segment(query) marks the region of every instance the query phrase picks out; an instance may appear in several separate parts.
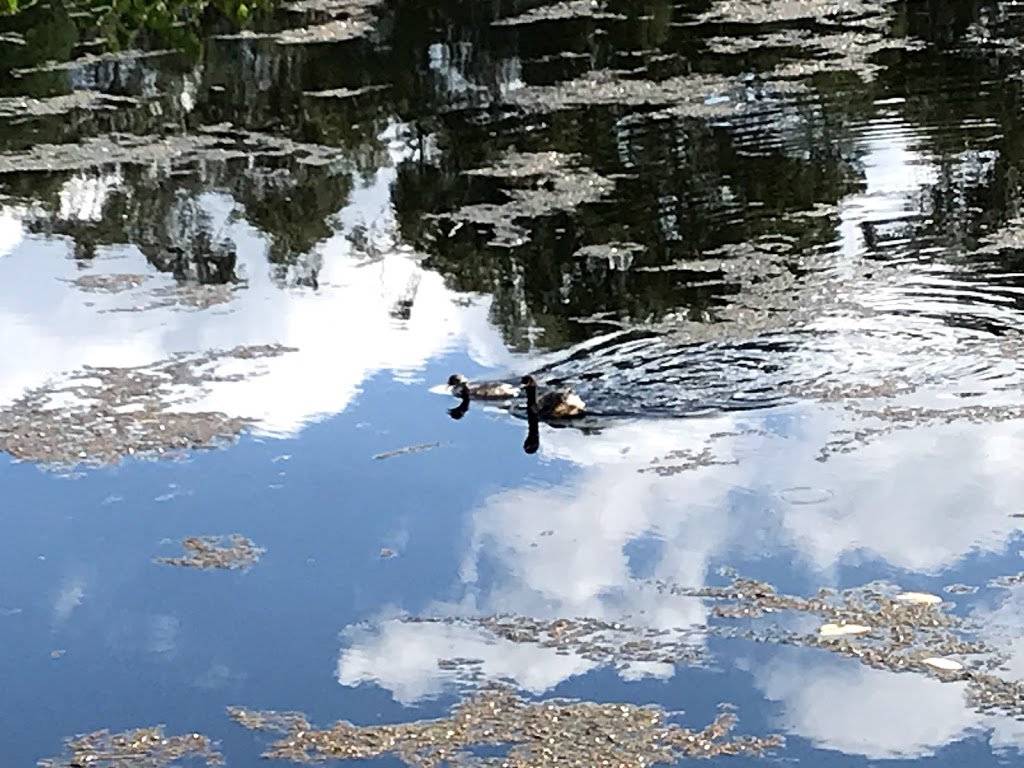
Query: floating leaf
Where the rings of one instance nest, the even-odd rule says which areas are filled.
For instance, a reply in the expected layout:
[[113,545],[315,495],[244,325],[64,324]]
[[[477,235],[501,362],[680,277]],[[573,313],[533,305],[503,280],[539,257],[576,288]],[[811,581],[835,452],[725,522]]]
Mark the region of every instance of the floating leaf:
[[930,657],[922,660],[922,663],[937,669],[945,671],[958,671],[964,668],[962,664],[952,659],[941,657]]
[[896,599],[905,602],[911,602],[921,604],[938,604],[942,602],[942,598],[933,594],[921,592],[903,592],[896,596]]
[[835,637],[849,635],[861,635],[869,633],[871,629],[869,626],[857,624],[843,624],[827,623],[822,626],[819,631],[820,636],[825,637]]

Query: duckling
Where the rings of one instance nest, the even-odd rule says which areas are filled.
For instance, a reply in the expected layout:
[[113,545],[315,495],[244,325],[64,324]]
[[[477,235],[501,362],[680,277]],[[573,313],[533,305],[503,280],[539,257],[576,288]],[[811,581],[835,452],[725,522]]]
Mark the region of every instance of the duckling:
[[461,374],[452,374],[449,378],[447,384],[451,389],[453,395],[460,397],[465,401],[471,398],[483,400],[505,400],[513,398],[520,394],[520,389],[514,385],[500,381],[469,383],[465,376]]
[[538,400],[536,389],[537,389],[537,381],[531,376],[527,375],[522,378],[522,384],[527,394],[528,410],[542,418],[555,419],[576,417],[583,414],[585,410],[585,402],[575,393],[568,389],[556,390],[543,393]]

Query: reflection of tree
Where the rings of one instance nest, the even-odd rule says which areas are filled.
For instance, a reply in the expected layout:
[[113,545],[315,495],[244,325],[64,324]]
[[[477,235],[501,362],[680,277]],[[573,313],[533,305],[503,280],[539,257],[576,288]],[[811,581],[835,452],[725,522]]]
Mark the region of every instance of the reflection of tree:
[[15,70],[31,68],[49,60],[64,61],[69,59],[73,50],[78,41],[79,31],[62,2],[41,2],[15,15],[9,16],[0,15],[0,36],[12,34],[18,35],[24,40],[24,44],[9,42],[0,43],[0,96],[23,94],[28,87],[34,95],[53,95],[67,93],[70,89],[65,72],[40,72],[27,77],[15,78],[13,74]]
[[[661,26],[643,33],[627,8],[630,21],[614,25],[596,48],[589,43],[589,24],[562,23],[498,31],[467,11],[450,15],[445,39],[451,54],[441,72],[412,57],[412,43],[403,45],[404,108],[414,110],[417,97],[446,154],[434,165],[408,163],[400,169],[394,198],[402,234],[432,254],[428,264],[448,275],[455,288],[492,293],[494,318],[515,346],[523,347],[543,329],[543,345],[560,346],[590,335],[575,319],[650,320],[672,314],[699,315],[720,305],[736,287],[713,275],[703,284],[678,266],[724,246],[784,235],[788,247],[771,261],[800,278],[799,256],[835,239],[834,218],[791,214],[833,204],[861,189],[860,124],[877,114],[876,100],[903,98],[895,110],[927,136],[911,142],[935,159],[938,180],[920,192],[920,217],[909,217],[893,235],[903,252],[936,245],[971,245],[983,229],[1020,215],[1024,132],[1019,125],[1019,86],[977,90],[977,83],[1007,83],[1020,69],[1020,54],[993,56],[991,49],[965,37],[979,24],[988,24],[990,37],[1014,40],[1017,30],[993,2],[959,4],[937,1],[894,5],[891,35],[935,41],[921,50],[888,50],[874,56],[885,67],[873,82],[839,72],[819,74],[808,81],[818,98],[801,97],[785,107],[768,106],[752,119],[723,120],[713,129],[705,120],[622,118],[626,108],[582,107],[521,119],[500,107],[503,74],[513,60],[527,82],[551,82],[579,75],[577,64],[553,63],[551,51],[591,52],[583,70],[627,61],[644,66],[629,77],[663,77],[694,69],[733,76],[755,61],[770,67],[801,54],[785,47],[760,49],[745,59],[706,52],[707,28],[668,25],[672,3],[651,3],[644,20]],[[530,240],[517,248],[490,248],[466,226],[452,234],[461,205],[503,201],[501,185],[462,175],[468,170],[494,163],[510,145],[521,151],[555,150],[584,156],[584,162],[605,176],[617,175],[611,202],[585,205],[571,214],[529,219]],[[640,244],[631,268],[620,270],[576,256],[580,246],[618,241]],[[974,154],[968,126],[995,120],[1001,128],[998,150],[990,169]],[[885,246],[885,235],[870,225],[864,230],[869,249]],[[633,54],[642,39],[659,46],[658,57]],[[1005,269],[1020,271],[1019,259],[1008,253]],[[469,82],[456,96],[444,85]],[[448,110],[450,102],[474,109]],[[956,248],[937,257],[955,259]],[[438,221],[423,214],[445,213]],[[672,266],[673,271],[643,271]]]
[[[495,319],[515,346],[524,346],[536,327],[544,328],[543,345],[560,347],[580,340],[593,332],[577,320],[651,322],[676,313],[699,317],[737,289],[719,278],[715,285],[686,270],[685,263],[707,251],[781,229],[796,243],[795,249],[828,242],[835,234],[826,220],[812,218],[781,223],[787,213],[835,201],[857,187],[855,168],[845,159],[843,138],[818,142],[801,158],[794,152],[752,157],[737,150],[726,131],[713,130],[700,121],[679,118],[658,123],[617,138],[609,116],[592,117],[585,142],[565,141],[554,135],[550,143],[567,148],[586,147],[591,165],[606,175],[623,172],[619,158],[626,145],[633,172],[618,179],[613,202],[583,206],[576,213],[535,220],[529,242],[516,249],[488,249],[469,235],[430,239],[421,211],[452,210],[462,203],[494,198],[495,191],[449,167],[403,166],[394,196],[404,234],[432,251],[430,265],[450,276],[454,286],[461,290],[493,293]],[[579,257],[580,247],[626,240],[640,245],[628,268],[616,268],[601,259]],[[468,142],[456,133],[448,141],[459,146]],[[826,125],[821,132],[840,131],[839,125]],[[740,216],[755,205],[758,216]],[[490,155],[497,155],[496,140],[492,139]],[[454,134],[459,128],[449,121],[446,125]]]
[[[430,254],[429,265],[449,276],[454,287],[493,294],[494,317],[512,343],[522,348],[540,336],[545,345],[565,345],[589,335],[594,325],[712,315],[740,289],[733,277],[692,265],[713,251],[728,259],[730,247],[764,238],[785,239],[786,247],[771,254],[772,266],[800,274],[799,256],[835,239],[834,219],[792,214],[832,205],[861,186],[859,148],[863,123],[880,113],[876,101],[899,96],[903,101],[887,109],[918,129],[912,140],[934,157],[938,178],[917,201],[925,215],[901,222],[902,231],[889,239],[883,225],[866,227],[867,245],[881,256],[959,237],[969,245],[983,230],[1020,214],[1024,132],[1019,121],[1019,86],[977,89],[978,82],[1003,83],[1021,67],[1019,51],[999,54],[966,38],[975,27],[987,25],[993,37],[1011,38],[1014,30],[995,2],[892,3],[891,36],[924,37],[935,44],[917,51],[886,50],[875,57],[884,67],[871,82],[846,72],[821,72],[805,81],[810,92],[752,107],[746,116],[710,121],[674,115],[641,116],[655,107],[588,106],[525,115],[505,97],[518,84],[556,83],[596,69],[618,68],[634,79],[676,77],[691,71],[730,79],[739,98],[757,99],[738,74],[820,54],[786,42],[735,54],[709,52],[708,37],[758,35],[765,29],[676,23],[710,6],[709,1],[684,12],[670,0],[607,3],[626,20],[609,23],[590,18],[520,26],[492,26],[495,19],[525,10],[522,3],[392,0],[381,5],[376,38],[312,45],[280,45],[256,38],[206,39],[199,65],[180,57],[88,65],[82,75],[104,92],[137,97],[146,82],[160,83],[160,110],[124,109],[40,121],[32,130],[54,142],[114,129],[150,134],[220,123],[346,150],[331,166],[298,163],[285,151],[253,161],[201,162],[201,169],[177,169],[174,185],[133,171],[125,175],[132,192],[112,194],[101,221],[52,223],[53,229],[73,233],[83,255],[108,242],[138,242],[160,268],[199,280],[225,280],[233,257],[218,251],[220,236],[189,211],[203,190],[228,191],[251,224],[268,234],[270,259],[279,277],[300,263],[332,230],[331,217],[347,203],[356,177],[369,178],[389,160],[380,132],[395,117],[436,138],[441,156],[402,163],[392,192],[402,236]],[[512,181],[464,175],[467,170],[491,165],[513,146],[519,153],[552,150],[573,156],[615,185],[609,199],[521,222],[531,237],[520,248],[491,248],[467,226],[450,236],[460,206],[501,202]],[[4,190],[56,208],[61,176],[5,177]],[[972,141],[964,125],[989,121],[999,125],[998,153],[990,167],[964,156]],[[75,26],[56,11],[40,5],[36,20],[62,32],[46,39],[48,56],[67,58]],[[619,242],[635,245],[629,266],[580,256],[581,248]],[[0,47],[0,70],[33,63],[40,47]],[[66,93],[66,72],[41,89]],[[809,21],[793,27],[801,32],[837,28]],[[186,108],[181,95],[191,87],[192,103]]]
[[[1008,18],[1000,12],[999,4],[991,2],[950,3],[937,0],[920,5],[903,3],[907,33],[933,42],[927,49],[904,53],[899,68],[881,72],[878,87],[886,96],[899,98],[898,112],[914,129],[913,147],[929,158],[935,170],[935,181],[922,190],[917,201],[923,215],[903,222],[899,231],[872,231],[872,246],[879,255],[902,256],[927,249],[930,257],[955,262],[969,254],[983,235],[1019,217],[1022,209],[1021,173],[1024,169],[1024,130],[1019,119],[1021,95],[1018,76],[1021,67],[1019,51],[999,51],[999,39],[1016,41],[1020,27],[1006,27]],[[986,264],[986,269],[1018,274],[1024,266],[1024,252],[1007,248],[996,262]],[[975,140],[971,125],[994,124],[984,132],[985,142]],[[979,88],[978,83],[1001,83],[1000,87]],[[990,262],[990,254],[980,257]]]
[[[70,236],[76,241],[76,256],[91,259],[99,246],[136,243],[156,269],[174,274],[176,278],[210,284],[234,281],[237,255],[225,232],[216,231],[199,198],[211,186],[231,193],[247,221],[267,234],[270,241],[270,260],[283,271],[274,271],[283,280],[288,266],[296,266],[316,244],[331,234],[327,219],[346,204],[351,184],[349,175],[334,176],[321,167],[286,161],[281,168],[246,168],[245,162],[235,161],[209,164],[200,174],[176,176],[176,186],[168,185],[167,179],[138,169],[127,169],[123,182],[112,185],[98,220],[56,216],[58,191],[54,191],[47,206],[54,213],[31,224],[34,230]],[[315,273],[306,279],[315,283]]]
[[314,245],[330,236],[332,231],[328,219],[346,204],[352,183],[350,175],[333,175],[318,167],[295,164],[292,168],[279,169],[259,168],[242,173],[233,179],[232,187],[238,200],[244,208],[246,220],[270,236],[269,260],[276,265],[291,265],[312,249]]

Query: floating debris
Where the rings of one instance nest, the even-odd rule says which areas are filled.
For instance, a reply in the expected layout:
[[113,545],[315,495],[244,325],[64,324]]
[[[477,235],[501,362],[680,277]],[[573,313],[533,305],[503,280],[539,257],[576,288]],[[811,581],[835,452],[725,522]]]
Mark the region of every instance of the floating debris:
[[206,766],[219,766],[225,764],[222,755],[214,749],[210,739],[198,733],[176,736],[166,736],[162,725],[112,734],[107,730],[98,731],[71,739],[67,743],[64,756],[39,760],[37,765],[41,768],[168,768],[184,759],[202,759]]
[[922,659],[922,663],[939,670],[948,671],[959,671],[965,668],[962,664],[952,659],[940,657],[929,657]]
[[149,279],[150,275],[126,273],[118,273],[114,274],[85,274],[71,282],[77,287],[84,291],[98,293],[118,293],[137,288]]
[[[838,593],[822,589],[816,597],[808,598],[777,594],[772,586],[764,582],[735,576],[728,587],[687,588],[655,582],[658,589],[674,594],[731,602],[730,611],[716,612],[717,616],[732,617],[740,614],[749,617],[790,612],[824,617],[830,620],[826,627],[837,627],[810,635],[799,632],[775,629],[766,634],[751,629],[743,636],[761,641],[820,648],[853,658],[873,668],[895,671],[925,671],[921,659],[940,656],[982,654],[991,651],[983,642],[963,640],[956,632],[964,628],[964,620],[943,612],[937,603],[898,600],[877,586],[867,586]],[[870,628],[870,633],[862,633],[857,644],[852,644],[839,628],[846,625]],[[727,627],[718,631],[730,636],[736,636]]]
[[373,455],[373,459],[380,460],[391,458],[408,454],[426,451],[439,447],[441,443],[436,442],[430,443],[413,445]]
[[663,456],[652,459],[650,466],[637,468],[638,473],[653,473],[665,477],[705,467],[735,464],[735,460],[721,459],[715,454],[711,445],[706,445],[699,450],[693,449],[678,449],[670,451]]
[[455,624],[484,631],[496,638],[520,644],[531,644],[555,650],[559,654],[576,654],[581,658],[623,669],[634,663],[653,663],[699,665],[707,659],[701,642],[708,632],[705,627],[681,627],[669,630],[591,618],[558,618],[549,620],[519,615],[474,617],[408,617],[401,620],[405,623],[434,623]]
[[1015,586],[1024,583],[1024,572],[1019,572],[1015,574],[1006,575],[989,580],[988,586],[1005,588]]
[[575,79],[551,85],[535,85],[517,89],[508,93],[508,99],[520,108],[540,112],[552,112],[587,106],[608,106],[655,107],[662,108],[657,117],[714,117],[734,114],[745,109],[745,100],[726,98],[722,96],[743,87],[738,80],[714,74],[696,74],[672,77],[661,80],[651,80],[626,77],[617,72],[597,70]]
[[[163,308],[185,308],[201,310],[229,303],[235,296],[240,286],[235,284],[201,284],[188,281],[182,281],[156,287],[139,297],[140,301],[129,306],[119,306],[98,310],[103,313],[143,312]],[[121,293],[136,289],[146,280],[147,276],[121,275],[88,275],[75,281],[76,285],[83,290],[92,292]],[[80,284],[86,278],[90,278],[87,284]]]
[[73,111],[84,110],[114,109],[121,106],[135,106],[140,103],[134,98],[103,93],[91,90],[76,90],[71,93],[45,98],[13,97],[0,97],[0,118],[20,118],[65,115]]
[[933,594],[920,592],[903,592],[895,596],[896,600],[921,604],[927,604],[932,605],[942,603],[942,597]]
[[861,635],[870,633],[871,629],[869,626],[857,624],[842,624],[828,623],[821,626],[818,633],[823,637],[834,637],[850,635]]
[[300,163],[323,165],[336,160],[345,161],[344,150],[319,145],[299,143],[287,138],[253,132],[241,131],[223,126],[210,126],[188,135],[152,136],[114,133],[82,139],[79,143],[53,144],[37,144],[24,151],[0,153],[0,174],[35,172],[73,171],[117,164],[147,165],[164,162],[175,168],[186,167],[202,159],[250,159],[259,157],[289,155]]
[[625,16],[607,11],[595,0],[563,0],[561,1],[531,9],[515,16],[503,18],[492,22],[492,26],[518,26],[532,24],[540,22],[585,18],[609,20],[626,20]]
[[827,25],[856,25],[864,27],[884,27],[892,13],[891,4],[883,0],[772,0],[768,2],[759,2],[748,0],[719,0],[697,18],[697,23],[725,23],[757,26],[799,21],[812,21]]
[[738,720],[734,714],[723,710],[705,729],[696,732],[668,722],[666,712],[654,706],[557,700],[528,702],[502,684],[480,689],[456,706],[449,717],[392,725],[357,726],[342,720],[325,730],[314,729],[304,715],[298,713],[262,712],[232,706],[228,715],[248,729],[285,733],[264,752],[264,758],[302,763],[364,759],[393,754],[408,766],[495,766],[494,760],[474,756],[470,750],[484,745],[508,748],[499,763],[510,768],[535,768],[539,766],[610,766],[673,764],[684,758],[735,755],[759,756],[782,745],[783,739],[776,735],[760,738],[745,735],[729,738]]
[[971,585],[955,583],[946,586],[944,589],[947,593],[955,595],[962,594],[972,594],[978,592],[978,587]]
[[190,537],[183,540],[182,544],[188,554],[181,557],[160,557],[155,559],[156,563],[202,569],[223,569],[234,570],[248,568],[258,561],[260,556],[265,550],[255,546],[251,540],[239,534],[231,534],[228,538],[230,544],[226,546],[218,546],[225,538],[220,536]]
[[114,464],[128,456],[166,457],[177,451],[215,447],[236,437],[253,420],[214,412],[174,410],[203,395],[207,385],[219,381],[244,379],[243,374],[217,375],[215,367],[225,361],[277,357],[295,349],[278,345],[256,345],[192,355],[180,354],[152,364],[132,368],[86,367],[59,380],[31,390],[0,410],[0,449],[20,460],[38,462],[51,469],[64,469],[78,465],[98,466]]
[[480,176],[512,182],[504,192],[507,203],[480,203],[465,205],[442,218],[454,219],[459,223],[472,223],[492,228],[491,246],[508,247],[522,245],[529,237],[529,231],[516,221],[531,220],[557,212],[572,211],[584,204],[596,202],[614,190],[614,182],[581,165],[579,156],[555,152],[523,153],[513,151],[507,153],[493,165],[466,171],[467,176]]
[[235,39],[257,39],[273,41],[280,45],[326,44],[355,40],[364,37],[373,30],[376,19],[374,12],[381,0],[295,0],[283,4],[283,9],[291,12],[299,20],[318,22],[301,26],[296,26],[273,32],[257,32],[246,28],[239,32],[217,35],[218,39],[226,40]]
[[396,551],[386,547],[381,549],[379,555],[381,559],[388,559],[396,556]]

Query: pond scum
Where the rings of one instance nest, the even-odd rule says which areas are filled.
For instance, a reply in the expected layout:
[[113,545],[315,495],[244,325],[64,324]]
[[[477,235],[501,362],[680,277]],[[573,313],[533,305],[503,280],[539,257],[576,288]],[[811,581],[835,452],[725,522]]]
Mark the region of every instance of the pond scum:
[[[967,620],[947,612],[950,603],[935,594],[902,591],[877,582],[842,592],[824,588],[811,598],[779,593],[768,583],[734,575],[726,586],[692,588],[652,580],[650,588],[684,599],[702,599],[715,603],[710,624],[673,632],[593,619],[538,619],[520,615],[477,617],[407,617],[404,622],[461,623],[515,643],[533,643],[621,667],[630,660],[692,665],[704,664],[705,655],[691,640],[699,634],[790,645],[834,653],[884,671],[929,675],[941,682],[963,684],[967,707],[1017,717],[1024,715],[1024,682],[1007,680],[993,673],[1006,661],[997,649],[970,637],[975,628]],[[674,714],[656,706],[557,699],[527,700],[507,684],[483,680],[473,659],[439,660],[440,667],[465,672],[463,696],[446,717],[397,724],[360,726],[344,720],[319,730],[302,713],[253,710],[239,706],[227,709],[228,716],[246,729],[279,734],[263,751],[263,758],[304,764],[394,755],[413,768],[446,766],[528,768],[546,766],[645,766],[676,763],[686,758],[738,755],[761,756],[785,743],[780,735],[733,735],[738,719],[724,702],[716,719],[699,731],[669,721]],[[208,765],[222,765],[223,757],[199,734],[167,737],[159,726],[112,735],[103,730],[68,741],[65,756],[39,761],[40,768],[167,768],[180,760],[201,758]],[[815,616],[819,627],[811,632],[783,628],[786,618]],[[208,560],[207,539],[190,539],[199,561]],[[992,581],[991,588],[1024,582],[1024,574]],[[502,757],[480,757],[480,748],[501,749]],[[247,539],[232,537],[243,551],[257,551]],[[761,627],[756,621],[769,616],[776,624]],[[946,593],[960,594],[966,585],[953,585]],[[746,621],[752,628],[736,627],[735,620]]]
[[31,390],[0,410],[0,449],[18,460],[37,462],[48,468],[64,468],[77,465],[98,466],[115,464],[127,457],[159,457],[194,449],[211,448],[235,439],[252,420],[218,412],[192,411],[179,407],[201,397],[213,382],[239,379],[241,374],[221,374],[215,369],[221,363],[277,357],[294,350],[283,345],[273,344],[210,351],[193,355],[181,354],[144,366],[130,368],[108,367],[86,367],[63,378]]
[[[1003,660],[996,649],[972,638],[973,627],[932,596],[871,585],[841,592],[823,589],[811,598],[781,594],[765,582],[736,577],[727,586],[694,588],[653,581],[658,592],[714,602],[712,625],[675,631],[671,639],[652,629],[583,618],[544,620],[523,616],[408,619],[468,623],[514,643],[535,643],[619,666],[631,660],[693,665],[704,662],[703,647],[686,639],[691,635],[715,635],[815,649],[896,673],[921,674],[964,686],[966,705],[1011,716],[1024,716],[1024,684],[994,675]],[[683,758],[762,754],[783,744],[780,736],[733,736],[737,718],[725,709],[704,730],[694,731],[668,721],[669,714],[654,706],[557,700],[528,701],[504,685],[475,686],[447,717],[392,725],[357,726],[343,721],[318,731],[303,714],[230,708],[228,716],[246,728],[280,734],[263,757],[305,763],[395,755],[411,766],[575,766],[672,764]],[[54,465],[116,463],[127,456],[158,455],[233,440],[251,422],[243,417],[175,410],[170,396],[184,385],[196,387],[217,380],[207,370],[216,359],[280,355],[289,349],[273,346],[166,360],[141,369],[93,368],[30,392],[0,412],[0,448],[18,459]],[[727,1],[713,4],[698,23],[755,25],[813,21],[821,26],[852,26],[856,30],[824,34],[800,29],[746,37],[732,36],[708,40],[710,50],[742,56],[760,48],[803,51],[814,56],[784,61],[762,78],[767,95],[799,89],[810,74],[847,71],[869,80],[880,67],[870,57],[888,48],[910,48],[911,42],[882,35],[892,4],[870,0],[796,0],[763,4]],[[569,153],[510,153],[498,165],[467,173],[503,181],[509,202],[465,205],[454,214],[456,220],[493,226],[495,244],[515,243],[529,236],[524,220],[603,199],[614,189],[615,179],[600,175]],[[0,172],[92,168],[97,161],[148,162],[173,157],[179,166],[216,151],[240,158],[294,151],[310,164],[324,164],[341,153],[250,134],[228,135],[207,129],[194,137],[86,139],[72,147],[45,145],[0,157]],[[539,112],[598,104],[638,106],[660,110],[641,117],[728,115],[736,107],[710,98],[736,85],[736,79],[707,74],[671,77],[655,82],[604,71],[551,86],[528,86],[510,95],[511,104]],[[105,730],[69,739],[63,756],[39,761],[40,768],[164,768],[190,761],[219,766],[225,762],[208,737],[195,733],[168,737],[160,725],[112,734]],[[316,10],[320,23],[298,29],[241,35],[298,44],[360,37],[374,28],[375,0],[299,1],[287,5],[299,20]],[[823,458],[862,444],[885,431],[915,424],[1022,418],[1018,407],[936,409],[859,409],[880,426],[839,435],[821,450]],[[185,538],[185,556],[157,558],[163,564],[207,569],[249,567],[263,551],[236,533],[225,546],[219,537]],[[754,298],[792,295],[789,275],[761,275],[773,252],[765,247],[745,259],[723,259],[723,272],[757,288]],[[526,23],[540,17],[616,18],[576,0],[506,20],[506,24]],[[667,474],[717,463],[710,450],[670,454],[648,471]],[[786,328],[818,310],[796,302],[753,314],[760,323]],[[158,296],[162,302],[204,307],[230,299],[221,287]],[[141,276],[76,281],[82,291],[129,291],[141,286]],[[723,314],[719,325],[692,330],[717,335],[744,329],[749,313]],[[15,106],[19,113],[67,110],[92,96]],[[778,626],[791,616],[816,618],[817,631],[798,631]],[[484,746],[507,746],[505,757],[483,759],[472,752]],[[1022,228],[990,240],[988,248],[1012,247]],[[992,587],[1024,583],[1024,573],[993,581]],[[826,401],[850,398],[853,392],[818,393]],[[975,589],[967,585],[952,585],[950,595]],[[884,382],[884,389],[900,388],[904,382]],[[446,661],[454,669],[467,660]]]
[[260,556],[265,550],[256,546],[250,539],[236,533],[227,537],[229,544],[225,546],[217,546],[224,538],[219,536],[191,537],[185,538],[181,543],[188,554],[178,557],[160,557],[155,559],[156,563],[176,566],[189,567],[206,570],[211,569],[221,569],[234,570],[248,568],[257,562]]
[[[284,736],[271,744],[263,756],[269,759],[284,759],[300,763],[371,758],[393,753],[408,765],[423,768],[439,766],[507,766],[511,768],[534,766],[637,766],[673,764],[686,757],[715,757],[725,755],[761,755],[769,748],[783,744],[780,736],[761,738],[745,736],[729,737],[737,721],[731,712],[723,711],[704,730],[694,731],[667,722],[667,714],[660,708],[617,703],[598,703],[555,700],[528,702],[504,685],[484,686],[455,707],[449,717],[395,725],[361,727],[342,721],[325,730],[316,730],[302,714],[252,711],[242,708],[231,708],[228,715],[249,729],[282,732]],[[472,754],[473,747],[508,746],[507,754],[497,758],[481,758]]]
[[195,733],[177,736],[166,736],[162,726],[146,727],[115,734],[103,730],[77,737],[68,741],[64,755],[38,761],[39,768],[158,768],[167,768],[186,759],[201,759],[208,766],[219,766],[225,764],[222,755],[214,749],[210,740],[205,736]]

